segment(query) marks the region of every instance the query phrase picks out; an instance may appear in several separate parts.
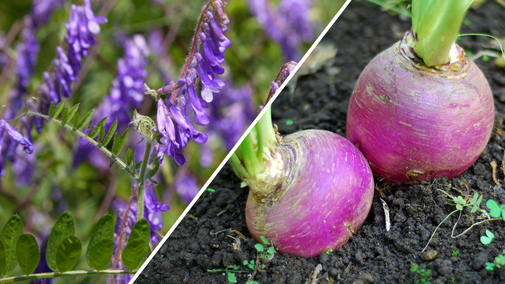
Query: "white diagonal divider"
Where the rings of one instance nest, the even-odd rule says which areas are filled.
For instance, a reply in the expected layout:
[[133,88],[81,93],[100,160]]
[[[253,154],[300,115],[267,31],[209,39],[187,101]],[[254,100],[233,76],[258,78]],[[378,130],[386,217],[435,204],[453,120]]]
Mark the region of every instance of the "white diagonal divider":
[[196,197],[191,202],[168,232],[159,243],[157,247],[153,250],[151,254],[137,272],[129,283],[129,284],[133,284],[162,246],[170,236],[200,197],[205,191],[205,190],[210,184],[230,158],[231,156],[260,119],[282,91],[313,51],[335,22],[347,7],[352,0],[347,0],[325,28],[303,57],[298,63],[294,69],[260,113],[244,133],[239,140],[217,168],[208,180],[200,190]]

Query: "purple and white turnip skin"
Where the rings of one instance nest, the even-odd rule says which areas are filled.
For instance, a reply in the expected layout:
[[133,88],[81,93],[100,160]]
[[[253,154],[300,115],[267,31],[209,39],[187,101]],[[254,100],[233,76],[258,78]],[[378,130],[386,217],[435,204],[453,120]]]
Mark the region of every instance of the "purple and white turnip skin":
[[346,139],[334,133],[321,130],[305,130],[283,137],[281,142],[274,145],[272,150],[263,158],[270,165],[262,176],[254,180],[245,180],[250,189],[246,209],[246,219],[249,232],[259,242],[262,235],[272,242],[277,250],[283,253],[289,253],[304,257],[311,257],[343,245],[359,228],[365,220],[371,207],[373,196],[374,182],[371,170],[366,160],[359,150]]
[[359,148],[368,160],[375,176],[389,183],[402,183],[428,179],[440,176],[452,178],[461,174],[471,166],[483,151],[491,135],[494,118],[494,108],[492,92],[486,79],[474,62],[464,55],[464,51],[454,44],[451,55],[452,63],[430,69],[417,59],[408,43],[412,34],[408,32],[401,41],[380,54],[372,60],[361,74],[355,87],[349,105],[347,120],[347,138]]

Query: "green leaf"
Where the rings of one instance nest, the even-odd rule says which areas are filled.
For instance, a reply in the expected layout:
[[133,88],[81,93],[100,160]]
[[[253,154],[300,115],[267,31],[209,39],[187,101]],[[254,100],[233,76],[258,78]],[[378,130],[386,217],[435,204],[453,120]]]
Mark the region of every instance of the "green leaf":
[[126,156],[127,154],[127,166],[131,166],[130,165],[133,161],[133,152],[129,147],[127,150]]
[[[102,267],[96,267],[91,264],[92,261],[96,262],[101,263],[102,255],[96,255],[96,248],[93,248],[104,240],[113,240],[115,224],[114,220],[112,216],[107,214],[100,218],[94,227],[92,232],[90,238],[87,249],[86,255],[86,259],[89,266],[97,270],[102,270]],[[106,246],[105,244],[101,244],[101,246]],[[93,250],[95,250],[95,254],[92,253]],[[110,261],[110,255],[109,258]]]
[[160,158],[161,157],[157,157],[154,161],[152,166],[147,173],[146,179],[149,179],[156,174],[159,168]]
[[[142,263],[146,260],[150,237],[150,227],[148,222],[145,218],[137,222],[131,230],[127,245],[123,253],[123,263],[126,268],[130,271],[134,270],[139,268]],[[136,247],[140,244],[139,239],[144,246],[143,249]],[[128,258],[125,264],[125,253]],[[130,268],[127,267],[127,263],[128,265]]]
[[81,129],[89,123],[92,117],[94,111],[93,109],[89,111],[88,111],[82,120],[77,124],[76,129],[79,130]]
[[258,243],[255,245],[255,249],[259,252],[264,252],[264,246],[261,244]]
[[55,106],[54,102],[51,102],[50,106],[50,110],[49,111],[48,116],[52,117],[55,111]]
[[74,116],[73,126],[76,127],[78,125],[79,121],[79,114],[77,111]]
[[150,238],[150,227],[148,221],[145,219],[141,219],[135,224],[130,233],[129,240],[134,239],[141,239],[145,241],[148,245]]
[[33,273],[37,267],[40,259],[40,255],[39,248],[38,244],[34,236],[30,234],[22,234],[19,238],[16,247],[16,253],[19,265],[24,274],[28,275]]
[[147,245],[145,241],[141,239],[136,239],[134,240],[129,240],[125,248],[122,253],[122,261],[124,266],[127,270],[132,271],[138,269],[142,264],[146,254],[146,249]]
[[98,142],[103,141],[104,135],[105,137],[105,129],[104,125],[101,125],[100,128]]
[[490,199],[486,202],[486,206],[490,209],[490,214],[493,218],[497,218],[500,217],[501,213],[500,207],[499,206],[497,202],[492,199]]
[[5,276],[6,275],[5,271],[6,267],[6,253],[5,246],[4,246],[2,241],[0,239],[0,276],[3,275]]
[[270,245],[270,243],[266,237],[262,236],[260,236],[260,238],[261,242],[265,245]]
[[119,145],[119,140],[120,138],[119,133],[115,133],[113,141],[112,152],[114,155],[116,152],[117,148]]
[[481,236],[481,243],[483,243],[485,245],[489,245],[491,243],[495,236],[491,231],[487,230],[486,231],[486,236]]
[[226,272],[228,277],[228,282],[235,283],[237,283],[237,279],[234,273],[228,271]]
[[[117,119],[111,126],[109,129],[107,136],[105,138],[102,143],[103,146],[107,146],[111,140],[116,130],[117,126]],[[101,141],[100,139],[99,141]]]
[[57,268],[56,270],[62,273],[71,270],[77,263],[79,259],[82,249],[81,242],[76,236],[70,235],[61,241],[60,245],[58,247],[56,255],[56,264]]
[[[68,116],[66,120],[65,119],[63,120],[66,124],[70,123],[70,122],[74,117],[75,113],[76,114],[79,107],[79,104],[77,104],[73,106],[68,112]],[[75,126],[75,121],[74,124]]]
[[90,138],[95,138],[99,133],[101,129],[106,122],[107,121],[107,117],[105,117],[100,120],[92,131],[89,135]]
[[483,195],[480,195],[479,199],[477,200],[476,205],[478,207],[480,207],[481,201],[482,203]]
[[63,101],[59,101],[61,102],[57,105],[53,115],[54,118],[57,118],[62,111],[64,107],[64,103]]
[[127,141],[129,130],[130,129],[126,129],[126,130],[121,136],[119,140],[119,143],[116,143],[116,138],[114,139],[113,152],[115,155],[119,155],[121,152]]
[[55,271],[59,271],[57,264],[57,252],[62,241],[68,237],[74,235],[75,230],[74,223],[72,215],[68,212],[63,212],[59,217],[55,223],[49,237],[46,252],[46,260],[48,265],[51,270]]
[[475,204],[477,202],[479,195],[478,193],[474,193],[474,195],[470,202],[470,204]]
[[454,200],[456,204],[462,205],[466,205],[466,202],[462,196],[459,196],[453,199]]
[[19,238],[23,233],[23,223],[22,219],[18,215],[14,215],[8,220],[3,229],[0,238],[4,246],[5,250],[5,254],[6,264],[3,275],[6,276],[10,275],[15,269],[17,265],[16,246],[17,242]]
[[87,256],[87,262],[90,267],[98,271],[106,269],[110,264],[114,248],[114,244],[112,239],[102,239],[93,245],[91,248],[88,245]]
[[62,122],[66,123],[65,122],[67,118],[68,112],[68,108],[64,108],[62,112],[62,120],[61,118]]
[[140,168],[142,164],[142,162],[137,162],[139,163],[136,163],[134,167],[136,170],[140,169]]
[[271,255],[275,254],[276,251],[275,250],[273,247],[269,247],[267,251],[267,253]]

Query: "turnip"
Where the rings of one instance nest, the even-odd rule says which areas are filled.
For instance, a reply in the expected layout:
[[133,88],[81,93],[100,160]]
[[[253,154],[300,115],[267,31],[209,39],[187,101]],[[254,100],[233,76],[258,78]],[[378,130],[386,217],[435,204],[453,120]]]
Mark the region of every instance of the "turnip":
[[249,194],[246,209],[246,221],[250,234],[260,243],[262,235],[272,242],[278,251],[305,257],[312,257],[345,244],[364,222],[368,214],[372,203],[374,183],[371,170],[365,158],[353,144],[339,135],[323,130],[305,130],[281,138],[273,128],[269,107],[254,129],[245,139],[233,155],[230,161],[236,173],[249,187]]
[[368,160],[375,176],[389,183],[401,183],[428,179],[440,176],[451,178],[459,175],[469,168],[483,151],[490,137],[494,119],[494,107],[492,93],[485,77],[476,65],[455,42],[466,11],[472,0],[412,0],[412,30],[407,32],[402,40],[380,54],[369,63],[360,76],[355,87],[349,104],[346,134],[347,138],[359,148]]

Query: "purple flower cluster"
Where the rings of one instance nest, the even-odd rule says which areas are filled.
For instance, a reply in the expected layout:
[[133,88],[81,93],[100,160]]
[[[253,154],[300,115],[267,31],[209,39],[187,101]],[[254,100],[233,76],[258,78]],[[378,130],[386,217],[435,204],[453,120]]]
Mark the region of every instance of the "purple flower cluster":
[[300,55],[298,49],[299,44],[303,41],[309,41],[312,37],[311,25],[308,19],[307,13],[310,7],[310,0],[282,0],[279,4],[278,10],[274,11],[269,5],[269,0],[248,0],[252,14],[263,27],[271,38],[280,44],[285,56],[289,60],[300,60]]
[[[31,154],[33,151],[33,146],[31,142],[25,137],[21,134],[8,123],[4,120],[0,119],[0,175],[4,174],[3,170],[6,159],[13,161],[16,150],[18,145],[23,146],[26,153]],[[8,137],[4,137],[6,132],[7,136]]]
[[84,0],[84,6],[72,5],[69,22],[65,26],[67,30],[65,37],[68,46],[66,50],[61,47],[57,47],[58,58],[54,59],[54,64],[56,72],[52,74],[45,72],[43,76],[46,84],[41,86],[41,91],[45,97],[45,103],[41,104],[41,112],[46,113],[49,105],[51,101],[57,104],[61,100],[61,96],[67,97],[71,97],[71,83],[78,80],[78,73],[81,68],[81,62],[84,56],[89,55],[89,50],[91,46],[95,45],[95,40],[94,35],[100,34],[100,28],[99,24],[103,24],[107,22],[106,17],[95,16],[91,7],[90,0]]
[[63,6],[65,0],[34,0],[32,6],[31,10],[30,15],[33,21],[34,28],[36,28],[47,23],[53,11],[59,7]]
[[[206,135],[196,130],[189,120],[190,114],[194,113],[195,123],[202,126],[210,123],[210,118],[204,110],[213,99],[213,93],[219,92],[225,85],[223,81],[215,76],[224,74],[224,69],[221,65],[224,61],[225,50],[232,44],[224,34],[230,21],[224,11],[224,7],[227,3],[222,0],[212,0],[203,10],[200,23],[197,28],[196,33],[188,59],[179,80],[157,90],[160,94],[168,94],[168,99],[158,98],[158,105],[157,122],[159,132],[165,145],[160,145],[158,153],[162,165],[165,153],[179,165],[185,164],[185,159],[181,149],[186,147],[190,139],[200,145],[208,140]],[[198,77],[201,83],[201,97],[196,93],[195,82]]]
[[[139,34],[135,34],[131,39],[127,39],[125,43],[125,57],[117,60],[118,75],[113,81],[109,96],[105,97],[102,103],[95,112],[92,120],[96,123],[104,117],[108,117],[107,123],[105,127],[106,132],[115,120],[118,120],[117,132],[123,132],[131,121],[130,114],[133,107],[140,107],[144,96],[144,80],[147,75],[145,68],[148,63],[146,58],[150,53],[144,37]],[[79,143],[79,147],[74,160],[75,165],[91,157],[92,151],[98,153],[99,151],[84,139],[80,139]],[[95,159],[90,159],[90,161],[100,161]],[[95,164],[95,166],[105,163]]]

